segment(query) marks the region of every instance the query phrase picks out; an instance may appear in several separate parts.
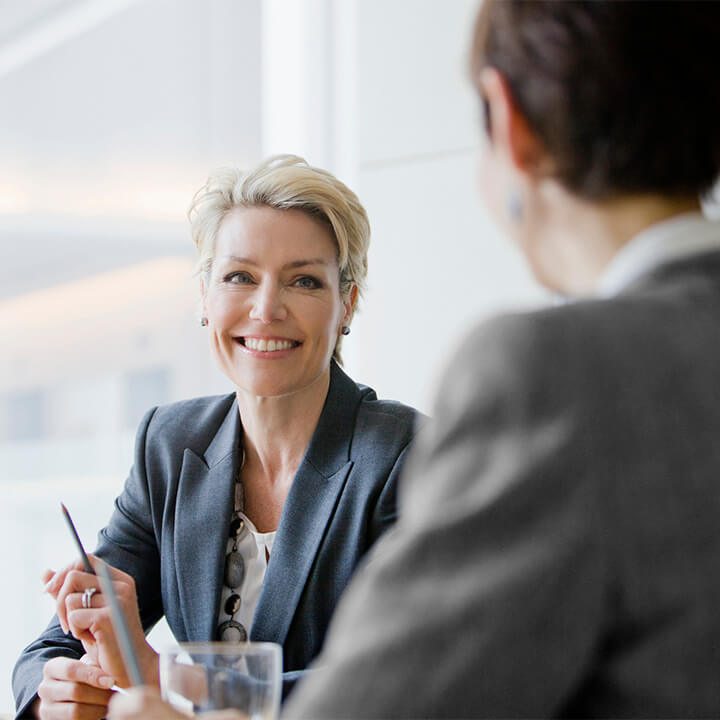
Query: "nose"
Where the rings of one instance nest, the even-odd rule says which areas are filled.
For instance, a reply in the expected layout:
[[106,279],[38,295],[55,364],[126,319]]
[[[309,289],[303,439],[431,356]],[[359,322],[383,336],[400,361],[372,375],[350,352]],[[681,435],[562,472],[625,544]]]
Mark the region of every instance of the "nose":
[[260,284],[253,294],[252,305],[249,315],[251,319],[264,324],[268,324],[286,319],[287,315],[287,309],[283,297],[282,288],[275,283],[269,281]]

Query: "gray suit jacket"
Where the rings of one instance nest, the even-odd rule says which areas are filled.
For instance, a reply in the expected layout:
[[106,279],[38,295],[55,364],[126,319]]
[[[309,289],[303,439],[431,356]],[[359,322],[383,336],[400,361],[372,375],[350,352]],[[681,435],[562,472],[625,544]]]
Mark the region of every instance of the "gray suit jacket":
[[[417,412],[398,403],[378,400],[372,389],[357,385],[333,362],[329,392],[322,414],[285,503],[249,638],[282,644],[286,689],[319,652],[335,605],[360,559],[396,518],[396,481],[414,431]],[[222,576],[231,514],[241,428],[235,397],[231,395],[190,400],[151,410],[145,417],[138,432],[134,465],[107,527],[100,532],[97,555],[135,577],[142,623],[147,632],[164,614],[178,641],[206,641],[214,639],[222,588]],[[55,617],[46,631],[22,653],[12,676],[19,716],[35,696],[45,661],[57,655],[80,657],[83,653],[80,643],[63,635]]]
[[285,708],[287,717],[319,718],[528,717],[564,716],[657,717],[720,717],[720,253],[660,268],[614,299],[582,302],[541,312],[502,318],[477,328],[458,351],[440,388],[433,425],[418,438],[399,486],[399,523],[371,552],[372,560],[356,575],[332,622],[318,672],[301,684]]

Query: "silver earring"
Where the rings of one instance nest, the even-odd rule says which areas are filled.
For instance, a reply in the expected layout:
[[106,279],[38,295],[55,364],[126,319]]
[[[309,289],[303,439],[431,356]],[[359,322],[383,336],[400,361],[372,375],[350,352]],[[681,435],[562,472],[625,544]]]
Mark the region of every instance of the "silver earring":
[[512,188],[508,194],[507,199],[507,211],[511,220],[518,223],[522,218],[524,214],[524,204],[522,196],[520,192],[517,188]]
[[203,327],[209,326],[208,325],[208,320],[206,316],[203,316],[200,321],[200,325]]
[[350,334],[350,327],[346,326],[343,326],[341,330],[342,335],[346,336]]

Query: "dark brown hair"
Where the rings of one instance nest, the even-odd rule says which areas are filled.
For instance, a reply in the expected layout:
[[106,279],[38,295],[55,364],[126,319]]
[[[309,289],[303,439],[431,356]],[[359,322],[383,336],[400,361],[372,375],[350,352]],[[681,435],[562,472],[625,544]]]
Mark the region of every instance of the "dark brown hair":
[[556,176],[570,191],[594,201],[628,193],[657,193],[676,196],[702,194],[710,189],[720,174],[720,2],[667,1],[651,2],[630,1],[484,0],[475,28],[471,67],[475,83],[483,67],[494,67],[505,77],[516,104],[557,165]]

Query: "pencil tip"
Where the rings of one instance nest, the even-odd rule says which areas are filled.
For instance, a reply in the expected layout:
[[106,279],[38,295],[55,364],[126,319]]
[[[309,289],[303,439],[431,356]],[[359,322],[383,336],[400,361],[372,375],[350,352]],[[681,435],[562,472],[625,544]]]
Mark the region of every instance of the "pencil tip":
[[61,504],[62,511],[67,515],[68,513],[68,511],[65,505],[61,501],[60,505]]

